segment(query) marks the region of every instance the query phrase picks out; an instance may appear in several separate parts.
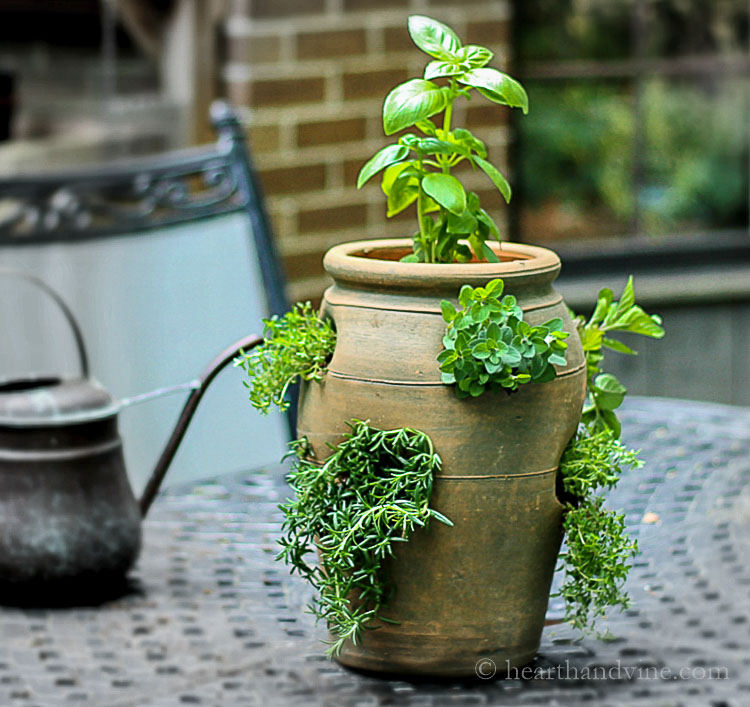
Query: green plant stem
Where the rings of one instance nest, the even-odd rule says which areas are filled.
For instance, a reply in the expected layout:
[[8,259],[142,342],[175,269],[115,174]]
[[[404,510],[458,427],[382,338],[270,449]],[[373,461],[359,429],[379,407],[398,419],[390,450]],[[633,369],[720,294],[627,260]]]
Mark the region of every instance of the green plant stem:
[[[422,182],[420,178],[418,185],[417,211],[418,217],[418,225],[423,243],[427,243],[427,234],[425,229],[423,203],[424,192],[422,186]],[[435,258],[434,248],[431,248],[430,252],[426,254],[427,262],[434,262]],[[423,161],[420,156],[416,165],[421,173],[424,170]]]

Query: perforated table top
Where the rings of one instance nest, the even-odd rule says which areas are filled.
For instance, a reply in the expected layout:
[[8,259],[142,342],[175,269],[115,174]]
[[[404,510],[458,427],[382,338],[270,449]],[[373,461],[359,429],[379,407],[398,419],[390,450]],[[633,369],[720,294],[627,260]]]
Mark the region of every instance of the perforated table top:
[[[546,627],[539,656],[526,672],[504,679],[480,679],[443,682],[392,680],[354,673],[326,660],[320,640],[325,633],[304,610],[309,588],[274,560],[281,522],[277,505],[286,495],[283,467],[228,476],[187,489],[174,490],[159,497],[145,526],[144,552],[133,576],[139,591],[96,607],[68,609],[0,609],[0,706],[94,705],[98,707],[176,707],[180,705],[329,705],[359,707],[382,705],[663,705],[750,705],[750,410],[707,404],[639,398],[629,401],[623,412],[625,442],[641,450],[647,466],[626,476],[609,498],[609,506],[622,508],[642,550],[628,581],[634,607],[601,623],[613,635],[606,641],[581,636],[563,623]],[[548,618],[561,618],[561,607],[552,600]],[[483,665],[478,672],[490,676],[491,666]]]

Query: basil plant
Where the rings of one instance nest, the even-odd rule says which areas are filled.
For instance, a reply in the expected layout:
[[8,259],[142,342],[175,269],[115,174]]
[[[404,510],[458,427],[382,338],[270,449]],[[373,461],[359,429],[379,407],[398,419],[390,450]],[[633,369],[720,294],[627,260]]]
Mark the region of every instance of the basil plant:
[[[460,163],[468,161],[474,169],[480,168],[509,202],[511,195],[510,186],[499,170],[486,160],[487,152],[482,141],[464,128],[453,128],[451,123],[455,101],[462,96],[469,99],[474,91],[495,103],[528,111],[528,95],[519,83],[503,72],[487,67],[494,55],[489,49],[476,45],[463,45],[451,28],[431,18],[414,14],[408,18],[408,30],[416,46],[434,59],[426,65],[423,77],[409,80],[394,88],[386,97],[383,108],[383,126],[386,136],[414,127],[418,132],[402,133],[397,142],[381,149],[363,166],[358,175],[357,187],[361,188],[369,179],[383,170],[382,188],[387,198],[387,216],[392,217],[416,202],[418,230],[414,237],[413,253],[406,256],[404,261],[435,263],[465,262],[473,258],[497,262],[498,258],[486,242],[490,238],[501,240],[498,228],[488,213],[482,208],[477,194],[466,189],[451,172]],[[442,113],[442,119],[435,122],[430,119]]]

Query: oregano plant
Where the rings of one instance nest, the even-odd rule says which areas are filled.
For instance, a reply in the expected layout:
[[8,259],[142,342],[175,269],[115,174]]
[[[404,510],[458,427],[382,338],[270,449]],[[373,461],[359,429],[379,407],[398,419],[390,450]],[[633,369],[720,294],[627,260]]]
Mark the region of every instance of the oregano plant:
[[381,186],[387,198],[387,216],[394,216],[416,202],[417,230],[414,236],[412,253],[404,257],[404,261],[435,263],[466,262],[474,258],[498,262],[497,256],[486,241],[491,238],[500,241],[499,228],[481,205],[479,195],[465,188],[452,171],[464,161],[484,173],[508,202],[511,197],[511,188],[502,173],[487,160],[487,151],[483,142],[469,131],[452,125],[454,105],[459,98],[469,99],[476,93],[496,104],[528,110],[528,97],[521,84],[503,72],[487,66],[494,56],[490,49],[477,45],[463,45],[451,27],[429,17],[414,15],[408,18],[409,33],[416,46],[432,58],[426,66],[422,77],[411,79],[389,91],[383,106],[383,129],[388,136],[410,128],[418,130],[401,135],[397,142],[381,149],[360,170],[357,181],[358,188],[384,169]]
[[[565,449],[559,467],[566,547],[560,555],[566,579],[559,593],[566,603],[566,619],[579,629],[590,630],[609,607],[628,607],[629,599],[623,588],[629,569],[629,561],[638,551],[637,543],[628,536],[622,513],[605,508],[602,491],[615,487],[625,466],[639,468],[642,464],[636,451],[626,448],[620,440],[621,426],[615,411],[622,404],[627,390],[613,374],[603,372],[604,349],[635,355],[635,351],[611,335],[616,332],[628,332],[660,339],[665,334],[658,316],[646,313],[635,301],[633,280],[630,276],[619,302],[608,288],[600,291],[595,309],[589,320],[571,313],[582,343],[587,367],[587,393],[579,429]],[[535,327],[523,321],[523,312],[512,295],[503,295],[503,281],[495,278],[483,287],[462,286],[459,296],[460,311],[446,299],[440,304],[446,325],[442,352],[437,356],[444,384],[455,384],[458,397],[478,396],[489,390],[504,388],[510,393],[524,383],[544,383],[557,377],[554,365],[566,365],[567,333],[562,331],[563,321],[557,318]]]
[[556,375],[554,364],[565,365],[568,333],[562,331],[562,319],[556,318],[538,326],[532,326],[523,320],[523,312],[514,295],[506,295],[500,299],[504,288],[503,279],[490,280],[485,287],[462,286],[459,295],[460,311],[448,299],[441,302],[442,315],[447,324],[443,340],[444,350],[437,356],[444,384],[456,384],[457,397],[480,396],[486,389],[495,390],[502,387],[509,392],[528,382],[542,383],[553,379]]
[[620,441],[621,425],[615,411],[623,403],[627,390],[616,377],[602,370],[605,349],[635,356],[635,351],[610,335],[616,332],[627,332],[659,339],[665,336],[660,317],[648,314],[636,304],[632,277],[630,277],[618,302],[610,289],[600,291],[594,311],[589,319],[573,315],[583,348],[587,367],[587,396],[579,428],[561,458],[560,471],[565,506],[564,525],[567,546],[560,556],[565,572],[565,580],[559,592],[566,604],[566,619],[579,629],[592,630],[597,619],[611,607],[626,608],[631,601],[623,588],[630,568],[629,562],[638,552],[637,542],[629,537],[624,522],[624,514],[604,507],[603,489],[612,489],[618,482],[624,465],[637,468],[642,465],[637,452],[626,448]]

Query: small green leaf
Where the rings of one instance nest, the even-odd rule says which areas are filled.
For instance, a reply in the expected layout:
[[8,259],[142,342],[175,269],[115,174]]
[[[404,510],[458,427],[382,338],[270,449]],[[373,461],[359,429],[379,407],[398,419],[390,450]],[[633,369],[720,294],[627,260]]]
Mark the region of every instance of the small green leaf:
[[491,61],[493,57],[493,52],[483,46],[475,45],[468,45],[461,47],[457,54],[457,60],[468,63],[471,68],[481,68]]
[[415,178],[415,185],[417,184],[418,174],[417,170],[413,168],[413,162],[403,162],[390,165],[384,172],[381,183],[381,188],[385,195],[389,194],[396,180],[407,170],[412,170],[408,173]]
[[627,392],[627,390],[613,374],[603,373],[597,376],[594,381],[594,393],[596,397],[598,406],[606,410],[614,410],[620,406]]
[[561,366],[563,366],[567,364],[565,357],[559,354],[551,354],[548,359],[549,363]]
[[386,214],[389,218],[399,213],[408,207],[418,199],[418,190],[416,185],[411,185],[408,180],[397,180],[388,195],[387,200],[387,210]]
[[459,75],[464,73],[465,69],[453,62],[447,61],[431,61],[426,65],[423,78],[427,80],[443,77]]
[[632,355],[637,355],[637,352],[618,340],[610,338],[604,337],[602,339],[602,346],[610,349],[620,353]]
[[478,382],[472,382],[469,388],[469,392],[472,397],[477,397],[481,395],[484,391],[484,385]]
[[504,284],[503,280],[499,278],[496,278],[487,283],[486,288],[487,292],[495,296],[499,298],[502,293],[504,288]]
[[468,72],[458,79],[460,83],[468,85],[478,89],[484,96],[498,104],[522,108],[524,114],[528,113],[528,96],[521,84],[506,74],[491,68],[478,68]]
[[446,104],[446,94],[434,83],[421,79],[412,79],[394,88],[386,97],[383,108],[383,124],[386,135],[390,135],[410,126],[443,110]]
[[583,332],[581,339],[581,341],[584,352],[591,351],[595,351],[600,349],[602,344],[602,330],[596,329],[586,328]]
[[483,142],[477,138],[468,130],[462,128],[458,128],[453,131],[453,137],[456,141],[464,146],[469,150],[473,150],[475,152],[481,157],[486,157],[487,152]]
[[446,300],[441,300],[441,308],[443,319],[447,322],[451,322],[456,316],[456,311],[455,307],[451,302]]
[[435,125],[431,120],[427,119],[423,119],[415,123],[415,127],[425,134],[429,136],[435,137],[437,134],[437,129]]
[[616,308],[615,319],[629,310],[635,303],[635,297],[633,280],[633,276],[630,274],[625,288]]
[[489,262],[496,263],[500,262],[499,258],[492,249],[486,242],[482,242],[482,252],[487,260]]
[[409,150],[406,146],[400,145],[389,145],[376,153],[362,168],[359,173],[357,181],[357,189],[361,188],[370,178],[383,169],[394,163],[399,162],[409,155]]
[[603,321],[613,300],[613,292],[608,288],[604,288],[598,293],[597,302],[594,312],[591,317],[590,324],[595,325]]
[[659,320],[648,314],[640,307],[636,305],[628,310],[624,315],[617,320],[612,328],[631,332],[659,339],[664,336],[664,330],[660,323]]
[[456,178],[451,175],[440,173],[431,173],[422,179],[422,187],[427,194],[444,207],[455,214],[461,214],[466,208],[466,193],[461,183]]
[[428,137],[419,140],[416,144],[417,149],[424,154],[444,154],[468,156],[468,151],[463,146],[434,138]]
[[456,234],[470,234],[474,232],[477,226],[477,222],[473,215],[467,210],[459,214],[450,213],[447,222],[447,228],[449,233]]
[[482,223],[487,227],[489,232],[495,240],[500,241],[500,233],[494,221],[488,213],[483,209],[479,209],[475,214],[478,221]]
[[600,412],[607,428],[609,428],[618,439],[621,435],[621,424],[613,411],[605,409]]
[[497,187],[507,202],[509,202],[511,198],[511,188],[504,176],[490,163],[476,155],[473,159],[490,178],[495,186]]
[[420,15],[413,15],[408,18],[408,30],[411,37],[416,46],[429,55],[442,60],[455,58],[457,52],[461,47],[461,43],[458,37],[450,27],[434,19]]

